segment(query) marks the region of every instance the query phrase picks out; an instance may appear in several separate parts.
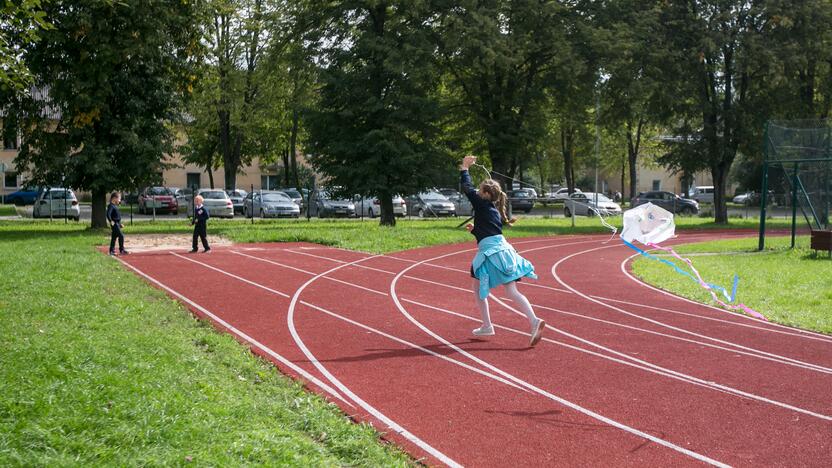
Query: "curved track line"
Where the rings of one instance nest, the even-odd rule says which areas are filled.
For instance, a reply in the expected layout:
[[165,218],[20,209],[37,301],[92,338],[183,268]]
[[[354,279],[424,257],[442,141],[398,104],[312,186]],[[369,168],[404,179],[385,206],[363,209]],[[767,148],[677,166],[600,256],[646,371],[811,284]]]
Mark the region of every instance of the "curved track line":
[[[707,307],[720,312],[728,312],[724,309],[718,308],[709,304],[701,303],[692,300],[661,289],[651,285],[639,279],[626,270],[626,264],[634,258],[639,257],[641,254],[634,254],[621,261],[620,268],[626,277],[640,285],[652,290],[679,300],[689,303]],[[784,329],[789,331],[780,331],[780,333],[785,333],[823,341],[832,342],[832,336],[808,330],[786,326],[782,324],[766,321],[743,314],[734,314],[738,317]]]
[[127,267],[154,284],[176,297],[180,300],[193,307],[224,327],[232,333],[253,346],[271,356],[309,381],[354,409],[354,405],[348,401],[332,388],[292,362],[231,325],[218,316],[169,287],[163,284],[142,271],[118,258],[115,258],[120,262]]
[[409,270],[423,263],[458,254],[462,252],[453,252],[416,263],[406,268],[396,275],[390,285],[390,291],[391,297],[399,310],[405,317],[420,329],[438,341],[448,346],[477,363],[537,393],[572,409],[592,418],[641,438],[651,441],[657,444],[671,449],[692,458],[716,466],[727,467],[728,465],[701,454],[697,453],[613,420],[553,394],[500,369],[493,365],[467,352],[435,333],[409,314],[399,300],[396,291],[396,285],[399,279]]
[[[627,360],[618,359],[571,345],[553,340],[545,340],[565,347],[609,360],[619,364],[633,367],[659,375],[724,393],[756,400],[768,404],[822,419],[831,420],[828,416],[728,386],[709,381],[687,374],[676,371],[639,359],[569,333],[547,324],[547,328],[592,347],[597,348]],[[728,350],[719,346],[629,326],[537,305],[541,308],[624,327],[707,346]],[[263,258],[237,252],[233,252],[239,255],[281,267],[298,271],[311,275],[316,275],[310,272]],[[425,304],[407,299],[402,299],[403,301],[434,310],[476,321],[476,319],[446,309]],[[366,291],[386,296],[390,294],[327,276],[323,276],[324,279],[334,281]],[[498,298],[492,295],[495,300],[509,310],[518,315],[525,317],[522,313],[504,303]],[[338,315],[302,301],[305,304],[346,321],[351,321]],[[442,286],[443,284],[427,280],[422,281]],[[734,353],[748,354],[742,351],[729,350]],[[420,279],[412,276],[403,276],[410,279]],[[523,333],[507,327],[498,326],[506,329]],[[501,381],[517,388],[517,386],[499,379]],[[458,363],[465,368],[466,364]],[[419,346],[404,342],[411,346]],[[356,325],[366,327],[360,323]],[[487,372],[487,376],[493,376]],[[394,337],[390,338],[401,341]]]
[[556,280],[565,287],[569,289],[574,293],[591,302],[595,303],[624,314],[633,317],[676,331],[741,349],[779,360],[785,365],[790,365],[798,367],[804,367],[810,370],[822,373],[832,373],[832,369],[818,365],[748,347],[727,341],[701,334],[671,325],[630,312],[618,307],[593,298],[581,292],[567,284],[557,273],[557,269],[560,264],[576,256],[599,250],[610,248],[615,246],[606,246],[577,252],[561,259],[552,266],[551,273]]
[[340,390],[367,411],[390,428],[442,462],[451,467],[463,467],[455,461],[407,430],[362,399],[352,391],[333,375],[317,360],[312,352],[308,349],[296,330],[294,322],[295,309],[299,298],[304,289],[322,276],[354,263],[374,258],[368,257],[353,262],[337,266],[311,278],[297,289],[292,297],[287,314],[287,321],[290,332],[296,344],[317,369]]

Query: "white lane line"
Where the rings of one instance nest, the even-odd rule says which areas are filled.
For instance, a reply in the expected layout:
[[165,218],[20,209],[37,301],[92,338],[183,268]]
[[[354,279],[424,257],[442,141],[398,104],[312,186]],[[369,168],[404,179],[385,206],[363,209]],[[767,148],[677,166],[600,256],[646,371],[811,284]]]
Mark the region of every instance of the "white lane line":
[[593,298],[581,292],[567,284],[557,273],[557,268],[564,262],[576,256],[612,247],[613,246],[606,246],[582,251],[572,254],[561,259],[552,266],[551,273],[556,281],[579,296],[589,301],[626,315],[643,320],[656,325],[700,338],[720,343],[724,345],[731,346],[764,356],[781,360],[783,365],[804,366],[808,366],[814,371],[824,373],[831,373],[832,369],[818,365],[748,347],[728,341],[693,332],[679,327],[674,326],[630,312],[618,307]]
[[[708,304],[700,303],[653,286],[637,278],[626,270],[626,264],[634,258],[641,256],[637,253],[624,259],[620,264],[620,268],[626,277],[640,285],[659,293],[685,302],[706,307],[721,312],[727,312],[724,310]],[[799,336],[809,339],[814,339],[822,341],[832,342],[832,336],[826,335],[816,332],[791,327],[777,323],[766,321],[750,316],[743,314],[734,314],[740,318],[745,319],[783,329],[788,331],[779,331],[777,332]],[[746,324],[741,324],[744,326],[751,326]]]
[[[407,430],[362,399],[341,382],[333,375],[317,360],[312,352],[308,349],[296,330],[294,322],[295,309],[299,298],[305,288],[321,277],[356,262],[339,265],[311,278],[297,289],[292,297],[287,314],[288,327],[296,344],[319,371],[346,395],[379,420],[385,423],[390,428],[445,464],[454,468],[463,466]],[[374,258],[373,256],[355,261],[359,262]]]
[[[410,347],[434,356],[489,378],[496,380],[524,391],[526,390],[496,375],[487,372],[455,359],[440,354],[416,344],[388,334],[384,332],[352,320],[346,317],[302,300],[301,303],[332,316],[352,324]],[[291,298],[288,294],[242,277],[208,264],[173,253],[171,254],[212,270],[273,294],[286,298]],[[326,276],[325,279],[332,280],[379,294],[388,297],[387,293],[375,291],[371,289],[362,287],[348,282],[337,280]],[[251,258],[276,265],[283,266],[274,262],[238,252],[234,252],[238,255]],[[286,267],[288,268],[300,271],[313,276],[317,274],[292,267]]]
[[[601,357],[620,364],[626,365],[650,372],[724,393],[755,400],[822,419],[831,420],[828,416],[728,386],[709,381],[687,374],[672,370],[606,347],[595,342],[587,340],[554,327],[547,324],[547,328],[592,347],[594,347],[633,362],[627,362],[588,350],[552,340],[545,340],[595,356]],[[619,324],[543,306],[534,306],[540,308],[623,327],[680,340],[727,350],[733,353],[748,354],[741,351],[721,347],[708,343],[702,343],[683,338]],[[316,275],[310,272],[267,259],[241,253],[236,254],[280,267],[301,271],[307,274]],[[325,276],[321,277],[366,291],[381,295],[388,296],[386,293],[352,283]],[[444,308],[432,306],[408,299],[403,299],[404,301],[434,310],[467,318],[471,318]],[[525,317],[523,313],[507,305],[504,301],[511,301],[505,298],[499,298],[492,296],[496,301],[517,315]],[[428,281],[435,284],[442,284]],[[471,291],[463,290],[468,293]]]
[[424,263],[464,252],[464,251],[449,253],[413,264],[403,270],[396,275],[390,285],[390,295],[400,312],[416,326],[438,341],[454,349],[461,354],[496,373],[537,393],[585,415],[634,435],[671,449],[695,459],[716,466],[727,467],[728,465],[654,436],[606,417],[533,385],[471,354],[455,345],[434,332],[410,315],[399,299],[396,292],[396,285],[398,281],[407,271]]
[[[703,346],[711,348],[744,355],[755,358],[779,363],[822,373],[832,374],[832,369],[827,369],[815,364],[789,361],[792,358],[787,358],[776,355],[769,355],[765,352],[743,347],[742,345],[720,340],[666,324],[649,318],[634,314],[630,312],[625,312],[648,322],[654,322],[668,328],[681,331],[699,337],[720,342],[734,348],[727,348],[702,341],[690,340],[682,338],[638,328],[633,329],[648,333],[652,333],[672,339],[676,339],[693,343]],[[433,281],[411,275],[404,275],[405,278],[425,283],[466,292],[471,292],[468,289]],[[386,270],[369,267],[362,265],[352,265],[357,267],[392,275],[396,274]],[[318,258],[332,261],[343,264],[343,261],[319,255],[304,254]],[[537,250],[558,247],[565,245],[574,245],[572,244],[559,244],[555,245],[534,249]],[[575,315],[592,320],[592,317],[578,314]],[[582,294],[567,290],[568,293],[581,295]],[[532,304],[533,307],[538,307],[547,308],[537,304]],[[477,249],[467,249],[459,252],[473,251]],[[608,304],[600,303],[607,307],[616,307]],[[629,327],[623,324],[618,324],[616,326]],[[528,283],[529,286],[539,286],[534,284]],[[600,248],[609,248],[615,246],[608,246]],[[745,351],[741,351],[736,348],[745,349]],[[430,265],[428,262],[423,265]],[[549,289],[550,287],[540,286]],[[613,321],[609,324],[615,324]]]
[[137,268],[119,258],[115,258],[121,263],[136,273],[197,310],[198,310],[246,342],[267,354],[300,375],[307,380],[325,391],[347,405],[354,408],[354,405],[348,401],[332,388],[289,360],[233,326],[215,314]]

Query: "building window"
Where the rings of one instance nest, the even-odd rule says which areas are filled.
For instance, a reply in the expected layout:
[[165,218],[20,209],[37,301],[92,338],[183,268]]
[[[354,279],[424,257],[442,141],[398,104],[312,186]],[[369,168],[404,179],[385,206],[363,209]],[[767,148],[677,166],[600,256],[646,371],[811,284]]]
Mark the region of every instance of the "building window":
[[186,183],[188,188],[192,188],[195,187],[199,188],[201,185],[201,173],[186,173]]
[[17,172],[4,172],[4,187],[9,188],[18,188]]
[[279,184],[278,175],[261,175],[261,190],[272,190],[278,188]]
[[2,132],[3,144],[3,149],[8,150],[16,150],[18,147],[18,141],[17,126],[12,122],[4,119],[3,124]]
[[652,190],[655,191],[660,191],[661,189],[661,180],[657,179],[652,181]]

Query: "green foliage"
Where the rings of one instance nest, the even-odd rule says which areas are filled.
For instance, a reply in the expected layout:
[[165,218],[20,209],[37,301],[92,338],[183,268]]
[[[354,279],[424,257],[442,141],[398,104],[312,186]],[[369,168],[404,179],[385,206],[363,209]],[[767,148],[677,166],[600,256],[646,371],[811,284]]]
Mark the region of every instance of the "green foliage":
[[26,50],[25,59],[36,80],[39,90],[18,103],[15,112],[20,115],[23,145],[16,161],[19,170],[29,172],[31,182],[45,185],[61,183],[79,189],[92,191],[94,195],[93,225],[103,225],[103,194],[110,189],[131,189],[157,181],[172,146],[170,125],[179,118],[178,107],[191,79],[187,63],[196,46],[193,31],[193,11],[190,3],[136,0],[129,2],[94,1],[76,2],[53,1],[43,5],[48,20],[54,27],[43,33],[43,39]]
[[47,30],[52,26],[45,20],[45,14],[41,7],[41,0],[24,0],[20,1],[4,1],[0,6],[0,94],[12,93],[22,91],[32,80],[31,74],[21,56],[24,49],[39,40],[43,30]]
[[327,184],[338,186],[345,192],[378,196],[381,202],[381,223],[393,225],[392,195],[416,193],[433,184],[441,170],[450,170],[450,160],[438,143],[440,111],[433,87],[438,76],[428,30],[423,24],[425,18],[421,3],[367,1],[347,3],[310,2],[309,8],[321,15],[321,22],[327,26],[308,38],[321,51],[320,96],[317,107],[310,110],[306,118],[311,163],[327,177]]

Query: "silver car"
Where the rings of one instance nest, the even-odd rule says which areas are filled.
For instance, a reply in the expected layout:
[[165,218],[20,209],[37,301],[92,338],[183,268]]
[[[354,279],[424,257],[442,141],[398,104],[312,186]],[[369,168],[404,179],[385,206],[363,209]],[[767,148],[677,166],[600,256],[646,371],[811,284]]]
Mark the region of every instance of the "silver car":
[[[381,206],[378,198],[372,197],[363,197],[357,196],[354,203],[357,212],[366,217],[373,218],[381,215]],[[394,216],[403,217],[406,215],[406,204],[403,198],[399,195],[395,195],[392,200]]]
[[599,214],[602,216],[611,216],[620,215],[622,211],[621,207],[603,194],[589,192],[585,193],[579,192],[574,192],[564,203],[564,214],[567,218],[573,215],[581,215],[592,216]]
[[204,205],[208,210],[210,217],[219,217],[234,218],[234,210],[233,203],[225,191],[218,189],[199,189],[197,195],[202,196],[204,200]]
[[256,215],[262,218],[276,217],[290,217],[297,218],[300,214],[300,208],[286,193],[279,191],[263,191],[249,193],[244,201],[244,213],[246,217],[252,217]]
[[243,213],[244,209],[243,202],[247,195],[247,191],[240,189],[234,190],[225,190],[231,200],[234,208],[235,213]]
[[75,194],[71,189],[57,188],[47,188],[39,194],[38,199],[34,202],[33,213],[33,218],[48,218],[53,217],[68,218],[77,221],[80,219],[80,207]]
[[312,192],[310,203],[308,208],[310,216],[317,216],[321,218],[332,216],[356,217],[356,209],[355,205],[351,200],[341,199],[334,199],[327,189],[319,189]]
[[436,191],[426,191],[418,194],[409,198],[407,203],[409,211],[421,218],[429,217],[450,216],[456,216],[456,211],[455,206],[450,200],[440,193]]
[[467,196],[458,192],[457,190],[449,188],[442,188],[437,190],[454,204],[457,216],[471,216],[473,213],[473,208]]
[[282,192],[291,198],[298,206],[302,212],[305,206],[305,197],[301,193],[301,192],[294,188],[283,188],[278,191]]

